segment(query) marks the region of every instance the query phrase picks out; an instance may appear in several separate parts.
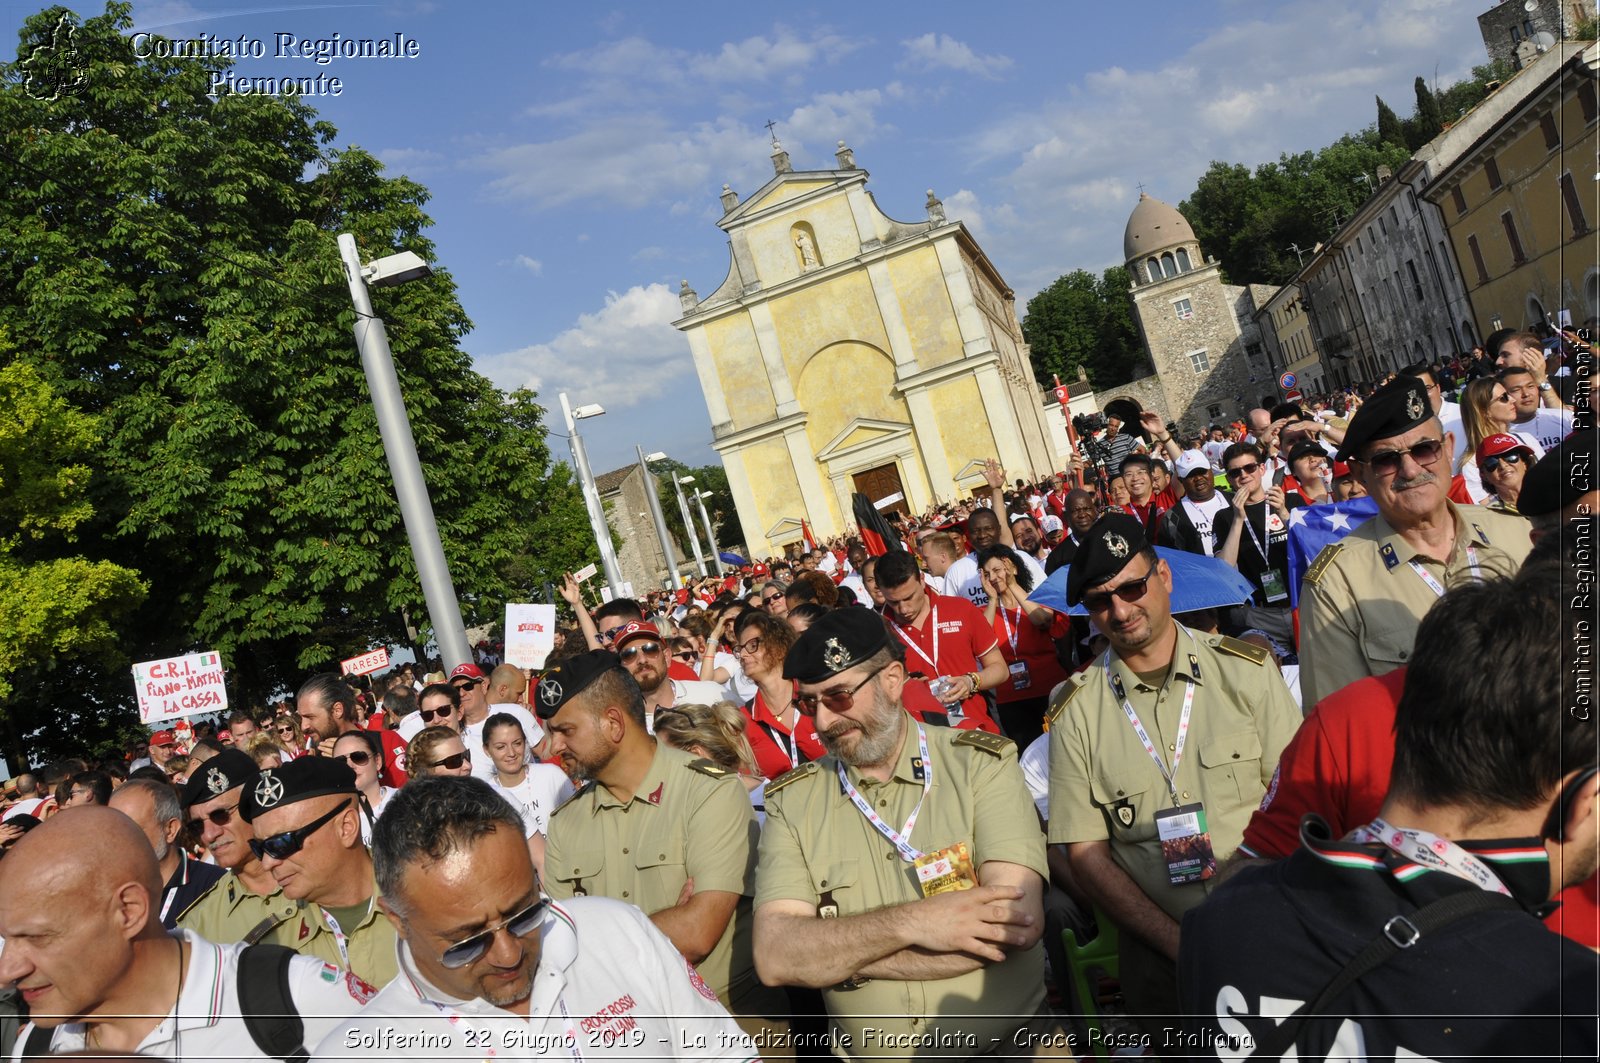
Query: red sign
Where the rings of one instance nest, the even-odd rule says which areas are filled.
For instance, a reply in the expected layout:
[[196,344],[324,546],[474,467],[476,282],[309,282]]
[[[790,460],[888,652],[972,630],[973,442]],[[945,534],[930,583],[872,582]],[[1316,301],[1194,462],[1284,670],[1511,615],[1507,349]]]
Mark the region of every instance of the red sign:
[[389,656],[386,648],[381,647],[367,653],[350,658],[341,662],[341,674],[354,675],[362,675],[381,671],[387,668],[389,664]]
[[1303,393],[1298,389],[1292,389],[1285,394],[1285,401],[1295,402],[1300,401],[1303,397]]
[[1054,392],[1059,404],[1063,407],[1069,406],[1070,395],[1068,387],[1064,385],[1055,387]]

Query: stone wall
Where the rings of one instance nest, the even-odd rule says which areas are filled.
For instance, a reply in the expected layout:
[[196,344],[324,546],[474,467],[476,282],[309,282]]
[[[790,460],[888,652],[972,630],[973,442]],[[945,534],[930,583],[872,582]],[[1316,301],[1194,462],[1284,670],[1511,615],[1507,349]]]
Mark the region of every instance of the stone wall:
[[1165,395],[1169,419],[1176,420],[1185,432],[1202,428],[1211,421],[1239,417],[1254,404],[1263,382],[1251,380],[1253,373],[1246,355],[1238,318],[1241,294],[1248,303],[1249,290],[1221,284],[1218,266],[1212,263],[1158,283],[1137,287],[1131,292],[1136,317]]

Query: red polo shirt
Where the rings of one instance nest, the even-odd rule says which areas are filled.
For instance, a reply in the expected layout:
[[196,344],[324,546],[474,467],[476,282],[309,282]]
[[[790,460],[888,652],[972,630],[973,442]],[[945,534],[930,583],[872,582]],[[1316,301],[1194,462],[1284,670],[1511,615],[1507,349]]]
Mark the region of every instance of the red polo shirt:
[[[997,640],[982,611],[963,598],[929,593],[929,614],[919,627],[905,627],[892,617],[887,618],[890,627],[907,647],[906,666],[909,672],[920,672],[932,679],[939,676],[957,677],[982,670],[979,657],[997,646]],[[951,720],[953,726],[1001,733],[989,715],[987,701],[980,692],[966,699],[959,705],[963,718]]]
[[783,726],[767,706],[759,690],[754,698],[742,708],[750,724],[746,731],[761,774],[769,780],[802,764],[823,757],[827,752],[816,732],[812,718],[798,714],[796,726],[792,732]]

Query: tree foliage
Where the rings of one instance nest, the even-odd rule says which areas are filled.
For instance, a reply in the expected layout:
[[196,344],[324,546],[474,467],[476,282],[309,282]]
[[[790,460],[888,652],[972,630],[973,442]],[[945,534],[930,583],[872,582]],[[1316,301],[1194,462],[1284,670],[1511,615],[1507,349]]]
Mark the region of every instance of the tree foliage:
[[[377,159],[358,147],[333,148],[336,131],[298,98],[207,93],[210,73],[226,61],[135,57],[129,4],[113,3],[73,33],[82,84],[53,98],[30,90],[24,66],[37,44],[56,41],[63,8],[43,12],[24,23],[19,63],[0,68],[0,163],[10,192],[0,206],[0,320],[16,341],[15,361],[28,364],[67,402],[98,419],[105,433],[83,538],[150,581],[150,598],[120,632],[123,651],[137,659],[216,648],[229,666],[233,700],[257,699],[376,641],[403,642],[402,610],[423,619],[425,608],[352,334],[354,320],[333,235],[352,231],[365,258],[407,249],[431,260],[425,188],[403,177],[386,177]],[[571,476],[550,461],[541,408],[532,392],[502,393],[472,368],[459,343],[470,327],[448,272],[372,294],[384,320],[451,571],[469,624],[495,617],[507,599],[525,599],[558,572],[597,556]],[[98,704],[131,698],[123,675],[102,675]]]
[[1064,383],[1074,381],[1081,366],[1096,389],[1110,388],[1134,378],[1145,364],[1142,346],[1132,315],[1129,298],[1130,280],[1125,267],[1116,266],[1106,269],[1100,278],[1081,268],[1063,276],[1029,300],[1021,327],[1029,346],[1036,377],[1043,387],[1052,385],[1057,374]]
[[1405,133],[1397,115],[1379,95],[1376,99],[1377,115],[1376,129],[1380,141],[1387,145],[1407,146]]
[[1417,146],[1429,142],[1443,130],[1439,99],[1428,86],[1426,80],[1419,74],[1414,83],[1416,106],[1412,120],[1413,128],[1413,138]]
[[707,548],[703,525],[692,491],[708,491],[711,495],[703,500],[720,548],[725,551],[743,545],[727,538],[724,529],[738,529],[737,513],[724,467],[720,465],[693,467],[669,459],[652,466],[656,476],[659,503],[669,532],[676,546],[680,562],[693,560],[694,555],[672,482],[673,477],[693,477],[694,482],[682,487],[694,526],[694,536],[703,556]]

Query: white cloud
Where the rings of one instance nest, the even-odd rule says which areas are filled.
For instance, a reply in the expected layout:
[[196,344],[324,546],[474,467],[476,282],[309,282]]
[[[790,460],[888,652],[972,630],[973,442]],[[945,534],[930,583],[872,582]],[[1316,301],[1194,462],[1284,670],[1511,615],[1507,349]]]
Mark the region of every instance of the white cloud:
[[512,264],[527,270],[537,276],[542,275],[543,267],[543,263],[538,260],[524,254],[517,254],[512,261]]
[[1013,65],[1013,60],[1003,55],[979,55],[968,45],[947,35],[929,32],[920,37],[902,42],[906,55],[900,65],[902,69],[923,70],[948,69],[994,79]]
[[503,388],[531,387],[552,402],[558,391],[570,391],[578,403],[597,402],[614,412],[655,400],[665,389],[694,374],[686,339],[669,324],[682,313],[677,294],[664,284],[656,283],[607,294],[603,308],[580,315],[575,324],[547,341],[476,359],[477,368]]
[[630,258],[635,261],[653,261],[665,258],[669,255],[664,248],[657,246],[647,246],[635,252]]
[[416,148],[383,148],[374,153],[383,162],[387,170],[393,172],[402,172],[413,175],[427,171],[435,165],[444,161],[445,156],[441,153],[430,149]]

